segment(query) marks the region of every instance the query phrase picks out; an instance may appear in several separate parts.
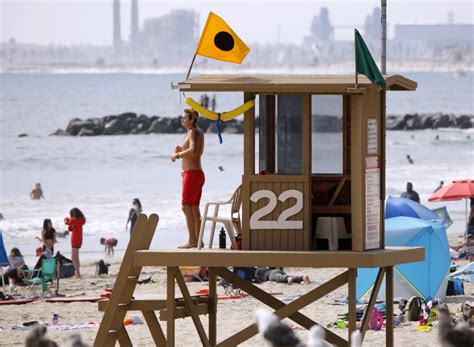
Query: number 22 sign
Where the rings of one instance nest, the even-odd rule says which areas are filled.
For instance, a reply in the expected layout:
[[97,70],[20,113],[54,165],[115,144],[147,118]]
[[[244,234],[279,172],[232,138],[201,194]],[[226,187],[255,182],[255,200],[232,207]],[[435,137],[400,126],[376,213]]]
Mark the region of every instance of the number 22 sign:
[[[303,209],[303,192],[296,190],[287,190],[281,193],[277,198],[275,193],[269,190],[260,190],[255,192],[251,195],[250,200],[255,203],[264,198],[268,198],[268,204],[256,210],[250,217],[250,229],[303,229],[303,221],[288,220],[288,218],[297,214]],[[294,205],[282,211],[277,220],[270,221],[266,220],[260,220],[265,216],[271,214],[275,208],[278,200],[284,202],[290,198],[295,198],[296,202]]]

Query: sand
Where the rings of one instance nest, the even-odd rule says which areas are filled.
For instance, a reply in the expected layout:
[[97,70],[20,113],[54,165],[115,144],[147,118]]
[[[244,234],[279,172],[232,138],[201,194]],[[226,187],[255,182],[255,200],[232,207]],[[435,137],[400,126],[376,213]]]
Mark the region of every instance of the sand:
[[[0,306],[0,346],[23,345],[27,331],[18,331],[10,329],[13,325],[34,320],[51,324],[53,314],[60,314],[60,324],[76,325],[91,322],[100,323],[102,315],[97,309],[97,303],[49,303],[41,300],[29,304],[19,305]],[[220,341],[253,322],[253,313],[258,308],[266,308],[266,306],[251,298],[230,300],[219,300],[218,305],[217,339]],[[60,293],[70,296],[98,296],[104,292],[104,288],[113,286],[120,263],[112,258],[109,275],[95,277],[95,264],[91,263],[82,267],[83,277],[79,280],[73,279],[60,279]],[[308,285],[300,284],[287,285],[268,282],[258,285],[267,291],[280,292],[284,294],[277,297],[283,300],[302,294],[331,278],[343,270],[331,269],[309,269],[287,268],[288,274],[308,274],[312,282]],[[337,320],[337,314],[347,312],[347,306],[334,305],[336,299],[345,299],[347,295],[347,285],[326,296],[319,301],[305,308],[302,312],[324,326]],[[431,332],[416,332],[417,322],[407,322],[395,328],[395,346],[439,346],[436,325]],[[141,278],[152,276],[155,283],[138,285],[135,294],[165,294],[166,273],[164,268],[143,268]],[[176,346],[200,346],[201,344],[191,318],[176,320]],[[61,346],[70,346],[70,336],[79,333],[86,344],[92,345],[98,329],[94,327],[77,330],[51,330],[46,334]],[[153,345],[153,341],[146,325],[133,325],[126,327],[135,346]],[[465,295],[446,298],[450,310],[455,312],[460,303],[466,300],[474,300],[474,284],[465,284]],[[385,329],[381,331],[368,331],[363,346],[379,346],[385,343]],[[303,341],[307,340],[308,332],[289,320],[285,320]],[[259,335],[242,344],[243,346],[268,345]],[[207,283],[191,282],[188,287],[191,293],[207,288]],[[347,329],[329,328],[342,337],[347,338]],[[26,287],[18,287],[19,294],[27,294]],[[200,316],[206,330],[207,328],[207,316]],[[218,286],[219,296],[224,294],[223,288]],[[161,322],[164,331],[166,331],[166,322]],[[395,314],[400,312],[395,304]]]

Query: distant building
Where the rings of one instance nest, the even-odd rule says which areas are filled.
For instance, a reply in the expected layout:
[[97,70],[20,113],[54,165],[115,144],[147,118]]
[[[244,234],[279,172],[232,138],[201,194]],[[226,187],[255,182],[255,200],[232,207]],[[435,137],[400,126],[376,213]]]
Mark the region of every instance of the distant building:
[[395,25],[395,33],[394,38],[391,43],[392,53],[395,57],[397,56],[401,59],[428,59],[433,61],[462,62],[472,62],[473,56],[473,46],[474,24],[465,24],[447,23],[445,24],[399,24]]
[[121,53],[122,46],[121,31],[120,5],[120,1],[118,0],[114,0],[113,5],[113,47],[114,51],[117,55]]
[[364,39],[366,43],[371,44],[378,46],[380,42],[381,38],[381,11],[380,7],[375,7],[373,10],[372,15],[368,15],[365,20],[364,27]]
[[143,29],[139,34],[139,45],[143,55],[150,59],[155,65],[166,66],[186,66],[190,61],[195,51],[199,37],[199,16],[194,10],[173,10],[169,14],[156,18],[148,19],[144,21]]
[[431,45],[461,45],[472,44],[474,32],[474,24],[462,24],[448,23],[446,24],[399,24],[395,25],[395,30],[394,41],[413,42],[422,42]]
[[312,20],[311,27],[311,32],[312,36],[316,42],[323,43],[321,44],[328,43],[334,41],[334,29],[330,22],[329,16],[329,12],[326,7],[321,8],[319,16],[314,16]]
[[138,4],[138,0],[132,0],[131,5],[131,22],[130,39],[130,43],[132,47],[132,49],[136,48],[138,44],[139,28],[139,19]]

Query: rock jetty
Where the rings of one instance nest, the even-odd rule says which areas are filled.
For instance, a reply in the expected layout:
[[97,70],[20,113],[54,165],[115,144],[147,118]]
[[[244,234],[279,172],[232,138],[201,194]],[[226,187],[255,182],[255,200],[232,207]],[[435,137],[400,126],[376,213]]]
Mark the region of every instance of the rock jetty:
[[[182,127],[180,117],[165,117],[140,115],[130,112],[117,115],[111,115],[99,118],[89,118],[84,120],[77,118],[72,119],[67,126],[65,130],[59,129],[50,135],[65,136],[89,136],[112,135],[145,134],[174,133],[184,133],[185,129]],[[404,116],[387,116],[387,129],[392,130],[418,130],[430,128],[447,128],[452,127],[464,129],[473,127],[474,117],[466,115],[458,116],[437,113],[435,114],[408,114]],[[318,115],[313,115],[313,131],[318,132],[336,132],[341,130],[341,117]],[[243,133],[243,121],[234,119],[227,122],[221,122],[220,127],[222,132],[230,134],[239,134]],[[199,126],[206,132],[210,133],[215,132],[215,127],[212,121],[202,117],[199,121]],[[258,127],[258,118],[256,122]]]

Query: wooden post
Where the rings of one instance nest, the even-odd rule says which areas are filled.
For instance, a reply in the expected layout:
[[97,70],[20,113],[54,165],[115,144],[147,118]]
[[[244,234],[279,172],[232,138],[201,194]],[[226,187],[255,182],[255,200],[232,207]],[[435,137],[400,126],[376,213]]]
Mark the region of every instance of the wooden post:
[[356,286],[357,268],[348,268],[348,295],[349,299],[348,308],[348,318],[349,324],[348,328],[349,340],[349,344],[351,341],[351,333],[357,329],[356,323],[357,325],[356,314]]
[[216,274],[213,267],[208,267],[209,293],[209,324],[208,331],[209,341],[211,346],[216,346],[217,316],[217,297],[216,278]]
[[175,297],[175,278],[174,274],[177,268],[175,267],[167,267],[167,338],[167,347],[174,347],[175,341]]
[[389,266],[385,268],[386,274],[386,347],[394,347],[393,324],[393,312],[394,314],[393,305],[393,298],[394,294],[393,289],[393,266]]

